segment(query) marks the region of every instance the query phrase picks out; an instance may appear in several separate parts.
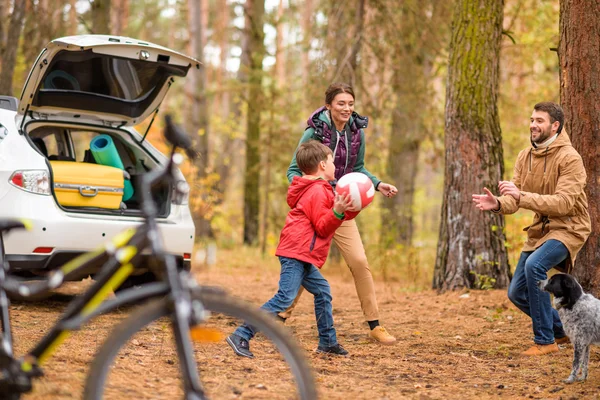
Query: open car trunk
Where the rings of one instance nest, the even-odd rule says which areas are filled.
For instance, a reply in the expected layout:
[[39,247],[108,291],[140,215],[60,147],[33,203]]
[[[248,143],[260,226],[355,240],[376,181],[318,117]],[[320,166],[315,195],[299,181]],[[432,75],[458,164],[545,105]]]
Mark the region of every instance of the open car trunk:
[[[141,216],[141,180],[144,173],[160,166],[159,156],[151,151],[148,144],[144,143],[126,129],[104,129],[92,126],[69,124],[35,122],[31,128],[26,130],[32,146],[47,159],[51,177],[52,191],[57,204],[66,211],[74,212],[137,217]],[[164,184],[151,189],[159,211],[158,217],[165,218],[169,216],[171,200],[171,188]],[[108,165],[91,144],[97,143],[99,139],[108,140],[115,152],[114,157],[123,167]],[[130,192],[127,193],[126,185],[130,185]]]

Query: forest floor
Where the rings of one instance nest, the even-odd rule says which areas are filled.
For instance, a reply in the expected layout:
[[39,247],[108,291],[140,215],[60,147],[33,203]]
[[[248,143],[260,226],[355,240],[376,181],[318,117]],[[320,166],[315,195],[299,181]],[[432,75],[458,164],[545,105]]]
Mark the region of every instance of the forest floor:
[[[334,317],[339,340],[350,353],[350,357],[329,357],[315,353],[317,339],[310,294],[304,294],[293,316],[286,323],[302,347],[314,370],[322,399],[472,399],[495,398],[570,399],[598,399],[600,390],[600,351],[592,347],[590,359],[590,373],[587,382],[568,385],[562,382],[569,374],[573,351],[571,345],[563,346],[558,354],[536,358],[523,357],[518,354],[532,344],[531,321],[510,303],[504,290],[439,293],[433,291],[403,292],[394,284],[376,282],[382,324],[399,339],[395,346],[382,346],[369,341],[352,280],[347,272],[326,271],[334,298]],[[204,358],[203,376],[213,399],[252,398],[293,398],[289,391],[278,386],[286,380],[272,359],[279,357],[262,344],[258,336],[250,345],[256,356],[253,360],[237,357],[224,342],[216,343],[201,351]],[[161,325],[150,329],[132,343],[132,348],[119,357],[119,366],[114,369],[114,381],[127,384],[127,391],[110,399],[167,399],[180,398],[173,351],[164,349],[168,329],[166,321]],[[99,318],[71,336],[44,366],[45,377],[35,382],[34,391],[24,399],[80,399],[91,359],[113,325],[127,316],[128,310],[122,310]],[[16,303],[11,307],[17,353],[21,354],[33,345],[54,322],[66,305],[65,294],[79,292],[88,282],[70,284],[62,294],[38,303]],[[271,297],[277,288],[278,272],[275,268],[216,268],[195,273],[202,283],[223,286],[232,294],[259,305]],[[217,322],[227,335],[234,330],[231,321],[224,319]],[[260,372],[258,380],[245,379]]]

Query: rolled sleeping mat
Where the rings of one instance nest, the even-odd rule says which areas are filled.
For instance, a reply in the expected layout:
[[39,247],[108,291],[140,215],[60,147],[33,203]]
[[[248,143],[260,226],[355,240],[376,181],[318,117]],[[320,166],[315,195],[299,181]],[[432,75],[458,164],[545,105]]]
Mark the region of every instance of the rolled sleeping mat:
[[[97,163],[102,165],[115,167],[124,170],[124,166],[111,137],[105,134],[101,134],[93,138],[90,143],[90,149]],[[124,187],[123,202],[128,200],[134,195],[134,190],[130,180],[126,179],[125,178]]]

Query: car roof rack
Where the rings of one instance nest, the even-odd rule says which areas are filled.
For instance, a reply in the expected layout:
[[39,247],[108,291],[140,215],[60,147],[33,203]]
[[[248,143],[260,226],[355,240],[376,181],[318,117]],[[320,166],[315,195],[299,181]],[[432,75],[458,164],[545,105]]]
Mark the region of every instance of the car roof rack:
[[18,108],[18,102],[17,98],[10,96],[1,96],[0,94],[0,108],[5,109],[16,112]]

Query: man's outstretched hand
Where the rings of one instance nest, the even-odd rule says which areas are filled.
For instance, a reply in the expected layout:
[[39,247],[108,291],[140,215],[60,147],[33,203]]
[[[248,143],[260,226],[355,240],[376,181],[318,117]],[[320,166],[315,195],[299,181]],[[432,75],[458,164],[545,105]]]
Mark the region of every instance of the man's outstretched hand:
[[496,197],[486,188],[484,188],[484,194],[473,194],[472,196],[473,202],[477,208],[483,211],[498,210],[500,205]]

